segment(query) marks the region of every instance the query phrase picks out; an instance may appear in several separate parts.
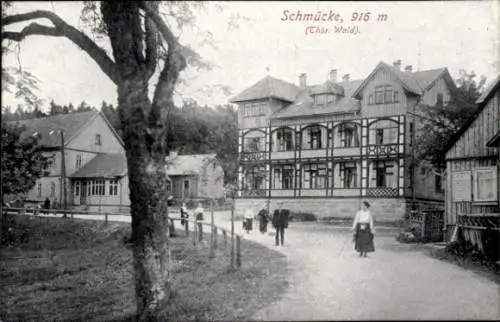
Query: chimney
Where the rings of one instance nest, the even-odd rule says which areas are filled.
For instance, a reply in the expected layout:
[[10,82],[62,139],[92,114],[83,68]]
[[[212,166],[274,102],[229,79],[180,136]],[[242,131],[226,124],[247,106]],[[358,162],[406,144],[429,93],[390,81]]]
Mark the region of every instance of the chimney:
[[412,65],[408,65],[406,66],[405,67],[405,72],[412,72]]
[[329,81],[335,83],[337,82],[337,71],[336,69],[332,69],[331,71],[330,69],[329,77]]
[[342,79],[343,81],[344,82],[349,81],[350,77],[350,74],[344,74]]
[[178,151],[175,151],[173,150],[169,152],[169,159],[171,160],[177,157],[178,153]]
[[299,75],[299,85],[301,89],[305,89],[307,85],[306,80],[306,73],[303,73]]
[[393,62],[393,66],[399,70],[400,70],[402,61],[401,60],[397,60]]

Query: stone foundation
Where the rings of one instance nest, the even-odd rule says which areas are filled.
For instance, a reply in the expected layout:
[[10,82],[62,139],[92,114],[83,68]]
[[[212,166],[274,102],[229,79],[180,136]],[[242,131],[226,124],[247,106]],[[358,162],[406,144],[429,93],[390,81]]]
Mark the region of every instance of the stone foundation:
[[[270,212],[277,208],[277,201],[283,201],[283,207],[289,209],[294,212],[300,212],[313,213],[319,220],[329,218],[352,218],[360,206],[361,201],[366,200],[371,204],[370,209],[374,215],[376,221],[389,222],[395,222],[403,219],[407,206],[404,198],[343,198],[280,198],[280,199],[270,199]],[[251,209],[255,215],[263,208],[266,207],[266,199],[257,198],[253,199],[248,199],[240,198],[235,200],[235,216],[243,216],[247,208]]]

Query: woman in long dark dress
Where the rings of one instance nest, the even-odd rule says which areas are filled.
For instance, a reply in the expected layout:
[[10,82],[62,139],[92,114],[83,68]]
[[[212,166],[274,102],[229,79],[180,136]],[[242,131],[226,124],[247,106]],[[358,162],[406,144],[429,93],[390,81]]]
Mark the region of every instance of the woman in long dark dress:
[[267,231],[267,227],[269,220],[269,216],[268,212],[264,207],[263,209],[259,211],[258,215],[259,221],[259,229],[262,234],[266,233]]
[[362,205],[360,210],[356,213],[352,228],[354,232],[355,250],[359,252],[359,256],[367,257],[367,253],[375,251],[373,240],[375,231],[373,224],[373,215],[369,209],[370,205],[367,201],[363,201]]

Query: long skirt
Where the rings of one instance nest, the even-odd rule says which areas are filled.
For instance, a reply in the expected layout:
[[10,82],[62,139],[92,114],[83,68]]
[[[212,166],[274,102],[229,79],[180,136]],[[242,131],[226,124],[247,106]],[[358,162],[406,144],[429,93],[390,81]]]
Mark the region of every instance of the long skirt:
[[366,253],[375,251],[373,240],[374,236],[368,224],[365,224],[366,228],[365,229],[361,229],[361,224],[358,223],[356,226],[354,240],[355,238],[355,250],[358,252],[364,252]]
[[261,233],[263,233],[267,232],[267,228],[268,222],[266,219],[260,218],[259,223],[259,229]]

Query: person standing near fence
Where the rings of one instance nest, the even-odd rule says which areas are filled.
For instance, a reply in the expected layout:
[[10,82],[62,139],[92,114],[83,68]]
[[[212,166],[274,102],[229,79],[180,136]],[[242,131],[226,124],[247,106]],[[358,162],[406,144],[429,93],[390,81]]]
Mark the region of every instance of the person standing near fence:
[[276,230],[275,241],[276,246],[279,246],[280,242],[283,247],[284,243],[284,233],[286,228],[288,228],[288,224],[290,211],[287,209],[282,209],[283,203],[284,202],[280,201],[279,201],[277,205],[278,205],[278,209],[275,210],[273,214],[272,222],[273,226]]
[[196,209],[195,210],[196,220],[200,222],[198,222],[198,233],[202,235],[203,233],[203,226],[201,222],[202,220],[203,222],[204,218],[204,210],[201,203],[198,203],[198,205]]
[[184,226],[188,224],[187,220],[189,216],[187,210],[186,204],[187,203],[183,202],[181,207],[180,209],[181,221],[181,225]]
[[373,223],[373,215],[369,209],[370,205],[367,201],[363,201],[361,208],[356,214],[354,220],[352,228],[354,235],[355,249],[359,254],[360,257],[367,257],[367,253],[375,251],[373,240],[375,231]]
[[267,209],[264,208],[260,210],[257,216],[259,220],[259,229],[262,234],[266,233],[267,231],[267,227],[269,219],[269,215]]

